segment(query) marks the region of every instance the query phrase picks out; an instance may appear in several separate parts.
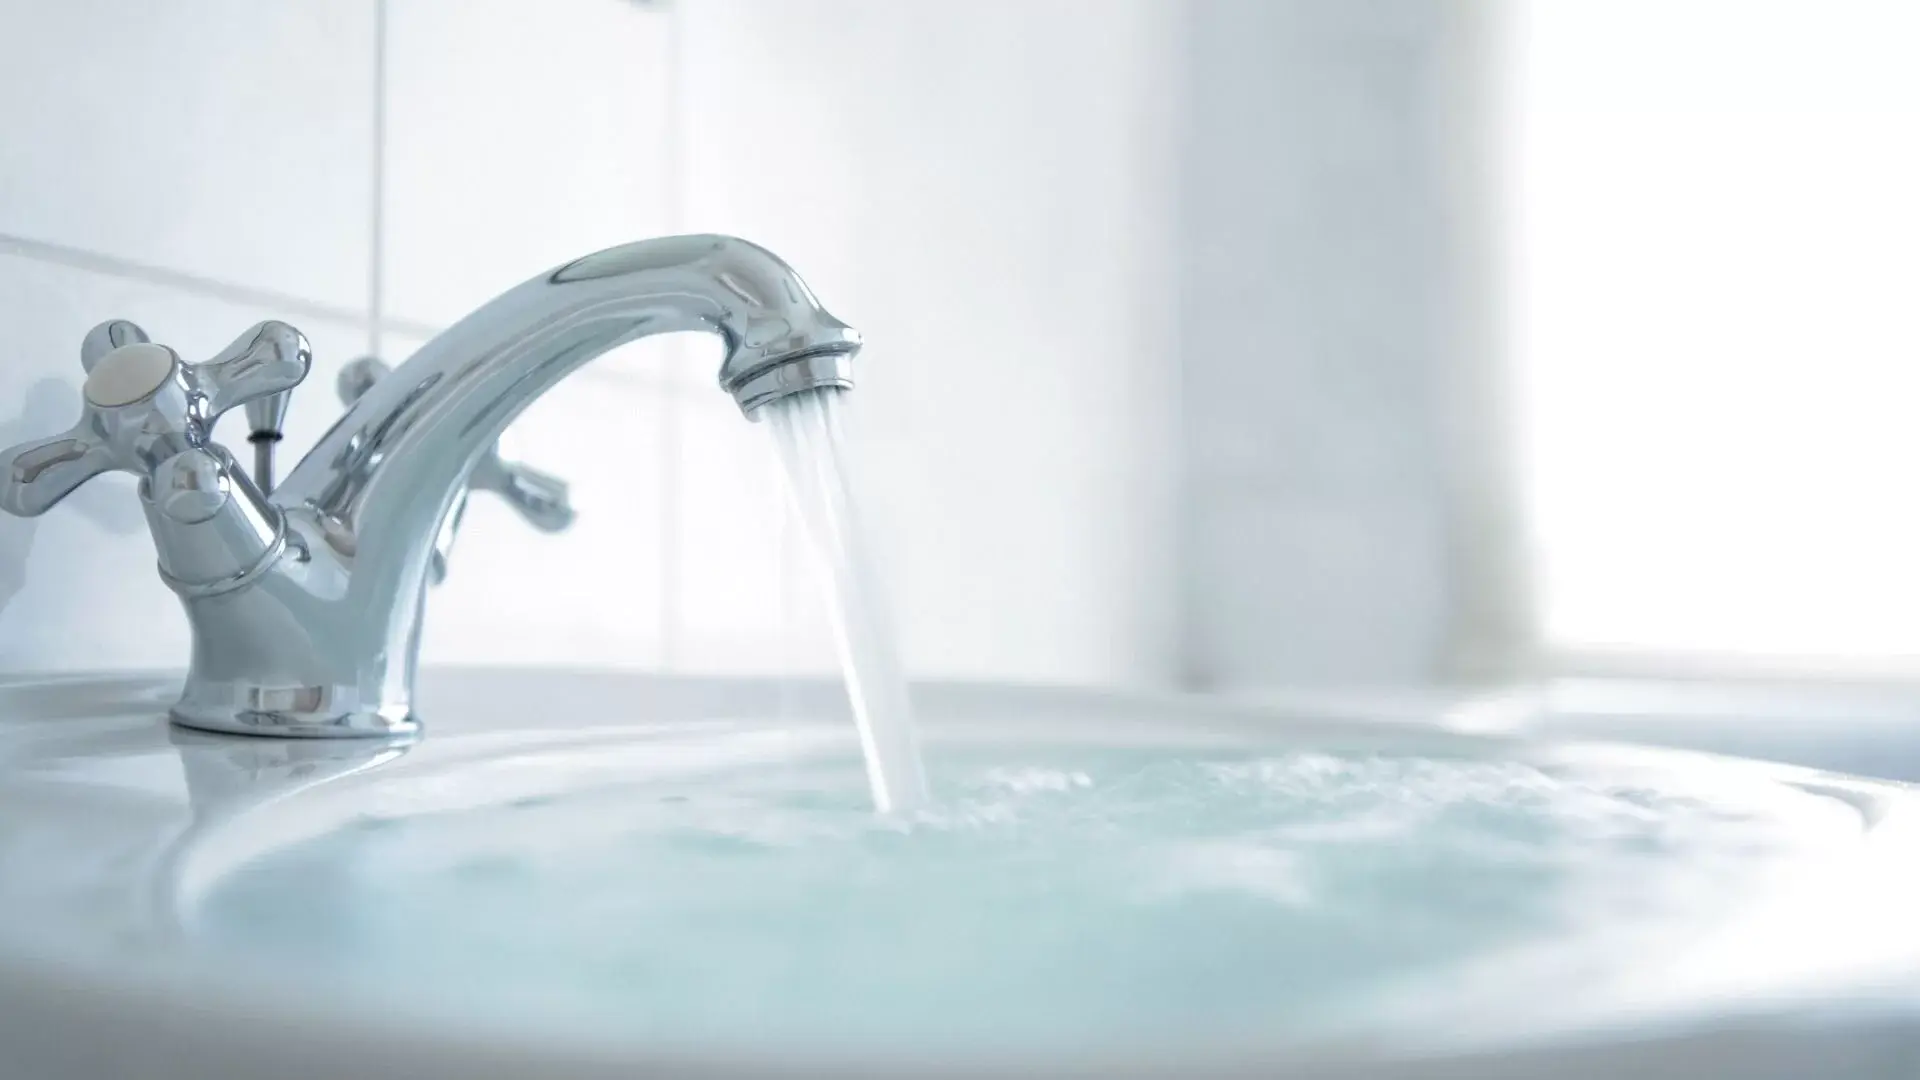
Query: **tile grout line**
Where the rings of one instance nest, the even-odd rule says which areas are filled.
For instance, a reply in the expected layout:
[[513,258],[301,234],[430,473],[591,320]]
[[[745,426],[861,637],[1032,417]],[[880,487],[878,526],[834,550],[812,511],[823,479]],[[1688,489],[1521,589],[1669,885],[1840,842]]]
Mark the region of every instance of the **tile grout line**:
[[67,245],[8,234],[0,234],[0,254],[8,254],[122,279],[138,281],[240,305],[273,309],[292,315],[356,324],[372,324],[367,312],[311,300],[272,290],[234,284],[202,275],[160,267]]
[[[663,399],[661,417],[661,481],[659,614],[661,641],[661,669],[675,671],[680,658],[680,602],[677,590],[681,558],[678,541],[681,487],[679,444],[682,406],[678,392],[669,392]],[[663,154],[666,163],[665,206],[669,227],[676,232],[685,230],[683,109],[685,104],[681,15],[676,4],[665,11],[666,27],[665,70],[667,118],[663,134]],[[666,359],[677,369],[682,342],[674,342]]]
[[384,250],[388,40],[388,0],[375,0],[374,7],[372,88],[373,98],[371,161],[371,181],[368,286],[368,333],[367,354],[378,356],[382,349],[382,336],[385,326],[383,302],[384,282]]

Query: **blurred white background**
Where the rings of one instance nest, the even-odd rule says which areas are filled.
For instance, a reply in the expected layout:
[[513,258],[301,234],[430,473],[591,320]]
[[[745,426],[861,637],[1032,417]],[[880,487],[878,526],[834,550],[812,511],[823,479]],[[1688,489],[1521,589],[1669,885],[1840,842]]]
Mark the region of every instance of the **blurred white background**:
[[[369,349],[396,362],[467,310],[554,263],[631,238],[685,231],[737,232],[784,255],[869,342],[853,403],[868,496],[914,674],[1145,687],[1393,686],[1564,670],[1746,665],[1908,672],[1920,651],[1920,519],[1898,495],[1920,431],[1911,423],[1920,230],[1916,8],[1900,1],[1489,0],[182,0],[0,1],[0,438],[11,443],[66,427],[77,405],[79,340],[96,321],[124,316],[196,359],[263,317],[306,330],[321,363],[294,403],[283,469],[337,416],[333,373]],[[580,518],[571,534],[547,538],[478,498],[427,622],[427,662],[524,662],[698,672],[828,671],[833,661],[810,580],[794,551],[764,439],[712,385],[717,346],[673,339],[634,346],[567,381],[510,431],[509,453],[572,480]],[[180,666],[185,619],[157,577],[129,479],[109,477],[37,522],[0,518],[0,671]]]
[[1920,453],[1913,406],[1920,397],[1920,140],[1920,6],[1903,0],[1630,2],[1534,4],[1522,13],[1514,131],[1514,321],[1526,502],[1533,512],[1544,641],[1558,662],[1640,665],[1682,655],[1709,664],[1911,672],[1920,647],[1920,505],[1906,497]]

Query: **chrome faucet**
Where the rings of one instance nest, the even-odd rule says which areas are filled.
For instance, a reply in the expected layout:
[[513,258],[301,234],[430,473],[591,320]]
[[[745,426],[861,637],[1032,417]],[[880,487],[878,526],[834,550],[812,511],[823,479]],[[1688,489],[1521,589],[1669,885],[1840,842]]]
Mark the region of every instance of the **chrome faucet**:
[[776,256],[749,242],[722,236],[683,236],[633,242],[566,263],[502,295],[451,327],[365,391],[269,497],[210,436],[214,420],[231,408],[292,390],[311,368],[307,339],[284,323],[262,322],[209,362],[190,365],[125,322],[102,324],[83,347],[84,399],[80,423],[64,434],[0,452],[0,508],[21,516],[43,513],[91,477],[112,469],[135,473],[164,581],[181,597],[191,627],[192,653],[183,691],[170,713],[176,724],[216,732],[311,737],[408,735],[419,729],[412,696],[424,600],[437,541],[473,473],[513,417],[567,374],[616,346],[658,333],[707,330],[725,343],[718,381],[750,418],[759,405],[808,389],[849,387],[860,336],[821,307],[801,279]]
[[[446,578],[451,550],[461,527],[470,491],[491,492],[537,530],[551,534],[566,530],[576,517],[569,498],[569,485],[561,478],[526,464],[503,459],[497,442],[477,456],[465,484],[460,487],[437,535],[430,565],[430,581],[440,585]],[[335,387],[342,403],[350,407],[392,369],[377,357],[364,356],[348,363],[338,374]],[[256,465],[255,480],[264,489],[267,485],[260,480],[270,467],[270,455],[265,466]]]

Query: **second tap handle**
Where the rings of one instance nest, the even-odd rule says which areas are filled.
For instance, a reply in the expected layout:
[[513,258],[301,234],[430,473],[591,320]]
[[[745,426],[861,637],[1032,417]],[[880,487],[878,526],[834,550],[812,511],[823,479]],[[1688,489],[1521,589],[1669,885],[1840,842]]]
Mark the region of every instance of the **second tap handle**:
[[342,403],[351,406],[369,391],[390,369],[384,362],[373,356],[364,356],[351,361],[342,368],[336,379],[336,390]]
[[496,451],[490,451],[481,458],[470,477],[472,489],[489,491],[508,503],[522,518],[537,529],[551,533],[567,529],[574,521],[575,513],[571,505],[569,484],[560,477],[520,463],[503,461]]

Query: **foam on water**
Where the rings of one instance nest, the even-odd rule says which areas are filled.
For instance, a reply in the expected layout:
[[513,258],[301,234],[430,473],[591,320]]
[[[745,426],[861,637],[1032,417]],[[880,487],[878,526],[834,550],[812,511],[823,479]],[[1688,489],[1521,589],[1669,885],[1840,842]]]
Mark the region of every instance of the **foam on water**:
[[1287,752],[1269,755],[1092,748],[944,751],[935,776],[949,799],[911,816],[873,816],[860,762],[848,754],[775,761],[487,808],[369,820],[254,861],[216,887],[194,921],[211,942],[268,963],[290,954],[381,995],[458,1011],[699,1046],[1031,1052],[1083,1047],[1291,1040],[1398,1032],[1585,1002],[1658,973],[1658,964],[1804,860],[1861,834],[1860,815],[1844,803],[1768,781],[1512,761]]

